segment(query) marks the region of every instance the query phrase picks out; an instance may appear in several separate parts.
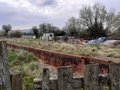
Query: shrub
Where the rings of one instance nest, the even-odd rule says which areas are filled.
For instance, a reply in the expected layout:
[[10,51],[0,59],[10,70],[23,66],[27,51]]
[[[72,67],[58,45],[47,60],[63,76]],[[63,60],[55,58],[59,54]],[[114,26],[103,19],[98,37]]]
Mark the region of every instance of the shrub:
[[5,34],[5,32],[4,31],[0,31],[0,36],[4,36]]
[[8,32],[8,36],[12,37],[16,37],[17,38],[22,37],[22,32],[21,32],[18,30],[13,30],[15,31],[10,31]]

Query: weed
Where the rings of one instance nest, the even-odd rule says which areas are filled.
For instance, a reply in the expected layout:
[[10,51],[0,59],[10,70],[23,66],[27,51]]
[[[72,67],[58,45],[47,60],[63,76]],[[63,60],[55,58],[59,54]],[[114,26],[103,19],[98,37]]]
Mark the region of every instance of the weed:
[[39,68],[38,59],[38,58],[31,54],[23,50],[18,50],[8,49],[8,55],[10,68],[10,72],[14,71],[15,70],[20,70],[22,74],[23,86],[24,90],[34,90],[33,85],[33,78],[36,77],[40,77],[41,75],[41,71],[43,71]]
[[35,70],[36,68],[38,71],[38,64],[31,62],[33,63],[30,63],[28,67],[29,67],[31,71]]
[[[36,40],[32,38],[24,38],[18,39],[12,38],[14,39],[5,39],[6,41],[20,44],[30,46],[32,47],[45,49],[52,50],[60,52],[63,52],[73,54],[88,56],[106,56],[118,58],[120,57],[120,46],[116,47],[118,46],[113,46],[109,47],[111,46],[98,45],[94,45],[92,44],[88,45],[76,44],[68,43],[60,42],[62,43],[56,42],[44,42],[39,40],[41,39],[36,39]],[[29,59],[27,59],[26,62],[29,62]],[[110,56],[110,53],[113,53],[114,55],[111,54]],[[14,58],[13,56],[12,58]]]

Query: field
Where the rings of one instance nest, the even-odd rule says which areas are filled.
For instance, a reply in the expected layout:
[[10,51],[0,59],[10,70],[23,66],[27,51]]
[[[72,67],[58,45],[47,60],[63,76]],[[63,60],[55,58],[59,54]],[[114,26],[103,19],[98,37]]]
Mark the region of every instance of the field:
[[44,42],[39,39],[28,38],[24,37],[25,38],[16,38],[8,39],[10,38],[3,39],[8,42],[13,43],[24,45],[33,47],[38,48],[46,49],[49,50],[53,50],[58,52],[62,52],[66,53],[79,55],[82,56],[88,56],[97,57],[95,56],[100,57],[107,57],[118,58],[119,60],[120,56],[120,46],[106,46],[99,44],[101,45],[88,45],[76,44],[72,43],[56,42],[45,42],[44,40]]
[[[82,56],[99,57],[105,58],[108,57],[118,59],[120,59],[120,47],[112,46],[96,45],[84,45],[71,43],[57,42],[45,42],[38,40],[40,39],[26,38],[1,38],[1,40],[4,40],[8,42],[13,43],[29,46],[37,48],[47,49],[50,50],[54,50],[58,52],[62,52],[66,53],[79,55]],[[10,67],[10,71],[19,70],[22,72],[23,82],[23,84],[24,90],[34,90],[33,87],[33,78],[41,77],[42,75],[42,70],[40,65],[39,64],[39,59],[31,54],[23,50],[20,50],[8,49],[9,63]],[[104,90],[109,90],[107,89],[106,89]]]

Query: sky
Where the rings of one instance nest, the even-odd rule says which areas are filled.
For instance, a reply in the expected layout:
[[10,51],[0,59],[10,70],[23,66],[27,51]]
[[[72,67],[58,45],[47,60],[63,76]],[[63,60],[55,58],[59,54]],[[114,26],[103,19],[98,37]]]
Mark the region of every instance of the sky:
[[74,17],[78,18],[79,16],[79,10],[81,9],[82,5],[92,5],[96,3],[100,3],[101,5],[105,5],[106,9],[108,10],[115,9],[115,11],[119,12],[120,10],[120,0],[0,0],[0,30],[2,27],[2,25],[6,25],[10,24],[12,27],[12,29],[29,29],[33,27],[33,26],[37,26],[41,24],[42,23],[49,23],[60,28],[61,28],[66,25],[65,24],[69,18]]

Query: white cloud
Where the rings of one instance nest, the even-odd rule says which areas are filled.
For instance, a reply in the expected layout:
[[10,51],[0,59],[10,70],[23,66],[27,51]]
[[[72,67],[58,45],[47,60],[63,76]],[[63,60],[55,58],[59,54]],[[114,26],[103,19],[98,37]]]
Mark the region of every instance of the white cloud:
[[[113,1],[113,0],[108,1],[108,0],[89,0],[0,0],[0,19],[3,22],[0,22],[0,25],[7,24],[11,24],[16,27],[20,26],[27,27],[32,27],[29,25],[38,25],[43,22],[53,23],[53,25],[56,25],[62,27],[68,19],[69,18],[73,16],[76,17],[78,17],[80,8],[83,4],[86,5],[92,5],[97,2],[99,2],[104,5],[109,9],[111,9],[111,8],[119,10],[120,7],[119,6],[120,1],[116,0]],[[114,3],[114,7],[113,5]]]

